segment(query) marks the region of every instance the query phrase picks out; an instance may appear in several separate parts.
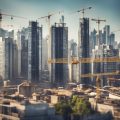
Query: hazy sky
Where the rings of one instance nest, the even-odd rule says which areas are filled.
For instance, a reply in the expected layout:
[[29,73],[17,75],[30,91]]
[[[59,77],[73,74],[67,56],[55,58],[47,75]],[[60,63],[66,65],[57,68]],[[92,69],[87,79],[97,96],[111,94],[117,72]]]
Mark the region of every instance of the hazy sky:
[[[83,15],[82,14],[74,13],[75,14],[71,13],[82,8],[91,6],[92,8],[91,10],[87,10],[85,14],[85,16],[89,17],[90,19],[92,18],[96,18],[105,19],[108,21],[105,23],[101,23],[101,27],[100,28],[102,29],[104,25],[108,24],[111,25],[111,31],[114,31],[120,29],[120,0],[0,0],[0,10],[1,8],[3,13],[4,13],[16,15],[26,17],[29,19],[27,20],[26,20],[15,18],[14,20],[10,20],[10,18],[8,17],[3,17],[3,24],[2,22],[3,27],[7,28],[7,25],[13,25],[15,29],[21,28],[24,26],[28,26],[28,21],[31,20],[35,20],[39,17],[46,15],[50,12],[63,11],[65,12],[63,13],[62,13],[65,17],[65,23],[66,21],[68,28],[69,26],[69,39],[73,39],[77,40],[78,36],[79,17]],[[45,37],[48,33],[47,28],[47,24],[46,20],[38,20],[40,25],[42,24],[43,26],[43,36]],[[54,15],[51,20],[51,24],[55,24],[54,23],[59,21],[60,15]],[[90,30],[92,30],[95,26],[96,28],[96,23],[92,21],[90,21]],[[116,32],[116,39],[119,40],[120,36],[120,32]]]

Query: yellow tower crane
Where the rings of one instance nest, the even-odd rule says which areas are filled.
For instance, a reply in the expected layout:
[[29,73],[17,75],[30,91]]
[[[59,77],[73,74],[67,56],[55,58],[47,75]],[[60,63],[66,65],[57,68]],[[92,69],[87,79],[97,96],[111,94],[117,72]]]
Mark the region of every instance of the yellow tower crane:
[[[78,61],[77,58],[74,58],[70,61],[69,62],[72,64],[86,63],[90,63],[94,62],[92,63],[107,62],[120,62],[120,58],[118,57],[108,57],[104,58],[80,58]],[[96,77],[96,91],[97,95],[96,93],[96,99],[99,99],[100,97],[100,77],[103,76],[108,76],[119,75],[120,73],[119,71],[113,71],[115,72],[106,73],[102,73],[88,74],[81,74],[80,76],[81,78],[86,77]],[[57,64],[55,63],[60,64],[58,63],[68,64],[68,60],[67,58],[59,58],[57,59],[51,59],[53,60],[49,59],[48,62],[50,64]]]
[[[115,72],[102,73],[88,74],[84,74],[80,75],[81,78],[88,77],[96,77],[96,99],[99,99],[100,97],[100,81],[101,81],[100,77],[103,76],[108,76],[119,75],[120,73],[120,71],[113,71]],[[118,80],[116,79],[114,78],[114,80]],[[110,80],[110,79],[109,78],[109,80]]]
[[[73,57],[69,62],[69,63],[73,64],[86,63],[90,63],[94,62],[92,63],[106,62],[120,62],[120,58],[118,57],[112,57],[98,58],[100,57],[92,58],[79,58],[79,59],[78,61],[77,57]],[[58,58],[56,59],[48,59],[48,63],[50,64],[55,63],[53,64],[57,63],[61,63],[68,64],[68,59],[69,58]]]

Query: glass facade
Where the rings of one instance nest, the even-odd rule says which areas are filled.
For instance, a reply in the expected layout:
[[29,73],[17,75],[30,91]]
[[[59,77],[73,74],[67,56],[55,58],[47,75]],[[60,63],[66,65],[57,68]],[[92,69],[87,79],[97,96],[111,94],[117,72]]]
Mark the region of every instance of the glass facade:
[[42,46],[41,48],[42,42],[42,27],[39,27],[37,22],[32,22],[34,21],[30,22],[29,27],[29,33],[28,48],[28,79],[32,81],[33,82],[39,82],[41,79],[41,72],[42,66],[41,68],[42,60],[42,53],[41,55],[42,51]]
[[[64,23],[59,23],[57,27],[56,23],[54,27],[53,25],[51,29],[52,34],[51,39],[52,37],[51,42],[51,59],[59,59],[68,58],[68,27],[66,27],[65,28]],[[64,86],[65,84],[68,80],[68,64],[63,64],[57,63],[59,64],[55,63],[57,64],[52,64],[51,67],[51,79],[53,84],[60,86]]]

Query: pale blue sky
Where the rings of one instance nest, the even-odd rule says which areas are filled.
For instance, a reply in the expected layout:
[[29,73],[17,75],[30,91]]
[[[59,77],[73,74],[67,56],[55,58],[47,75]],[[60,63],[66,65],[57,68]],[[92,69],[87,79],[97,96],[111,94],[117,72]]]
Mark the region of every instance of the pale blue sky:
[[[106,19],[107,21],[106,23],[102,23],[101,25],[101,29],[105,24],[110,24],[111,26],[111,31],[117,30],[120,29],[120,12],[119,14],[120,8],[120,0],[0,0],[0,9],[2,9],[2,12],[10,14],[17,15],[21,16],[26,17],[30,20],[36,20],[37,18],[48,14],[48,12],[63,11],[64,11],[65,19],[65,23],[66,21],[68,28],[69,26],[69,39],[73,39],[71,38],[77,39],[78,35],[78,32],[79,18],[81,14],[71,14],[71,12],[87,7],[91,6],[94,9],[89,10],[85,15],[88,17],[92,18],[96,18],[100,17],[102,19]],[[28,20],[17,19],[17,18],[12,21],[11,21],[9,17],[3,17],[3,26],[12,24],[16,30],[17,29],[20,28],[24,26],[28,26]],[[45,20],[39,21],[43,26],[43,36],[45,37],[48,33],[47,28],[47,24]],[[52,24],[59,21],[60,15],[55,15],[51,20],[51,24]],[[90,21],[90,30],[92,30],[97,25],[95,23]],[[116,32],[116,39],[119,40],[120,36],[120,32]]]

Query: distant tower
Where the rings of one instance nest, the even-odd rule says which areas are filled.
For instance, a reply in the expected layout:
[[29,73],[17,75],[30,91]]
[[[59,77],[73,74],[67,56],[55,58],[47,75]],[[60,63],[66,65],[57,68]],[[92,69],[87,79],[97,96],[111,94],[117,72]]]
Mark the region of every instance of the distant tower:
[[18,50],[18,76],[21,76],[21,32],[19,30],[17,33],[17,38]]
[[39,27],[37,22],[36,21],[33,21],[29,22],[29,31],[28,46],[28,79],[32,81],[33,82],[37,83],[41,80],[41,76],[42,62],[42,46],[41,48],[42,42],[42,27]]
[[5,38],[5,79],[10,80],[14,79],[13,78],[13,68],[14,64],[13,61],[14,63],[13,56],[14,51],[13,53],[14,48],[13,39],[8,37],[9,38]]
[[103,43],[109,45],[110,45],[110,25],[106,25],[104,28],[103,39]]
[[64,16],[62,14],[61,19],[61,23],[64,23]]
[[115,35],[116,34],[112,33],[110,35],[110,45],[113,45],[114,47],[115,39]]
[[21,76],[25,78],[23,79],[28,79],[28,32],[29,34],[28,30],[30,29],[26,28],[23,28],[21,32]]
[[97,42],[96,35],[97,31],[95,29],[91,32],[90,36],[90,40],[92,45],[90,46],[93,47],[89,49],[95,49],[96,44],[97,46]]
[[[69,67],[69,81],[72,82],[78,82],[78,65],[80,64],[71,64],[70,62]],[[69,50],[68,48],[69,52],[68,50],[69,54],[69,59],[72,60],[73,58],[77,58],[77,44],[74,40],[70,40],[69,43]]]
[[[80,26],[79,37],[79,43],[80,47],[79,50],[80,54],[80,58],[89,58],[90,56],[89,41],[89,18],[82,18],[80,22]],[[90,63],[81,63],[80,69],[80,73],[82,74],[86,74],[90,73]],[[81,78],[81,83],[84,84],[90,84],[90,78]]]
[[42,67],[43,69],[41,70],[46,70],[46,67],[48,70],[48,53],[47,40],[47,36],[44,40],[43,38],[42,47]]
[[[64,22],[63,24],[64,20],[62,20],[61,23],[55,23],[55,25],[51,27],[51,59],[66,58],[68,58],[68,27],[65,27],[65,23]],[[60,64],[54,63],[56,64],[51,64],[51,80],[52,80],[51,82],[55,85],[60,86],[64,86],[65,84],[68,80],[68,64]]]
[[5,76],[5,48],[3,47],[5,47],[3,38],[1,36],[0,38],[0,52],[1,50],[0,55],[0,80],[3,80]]

